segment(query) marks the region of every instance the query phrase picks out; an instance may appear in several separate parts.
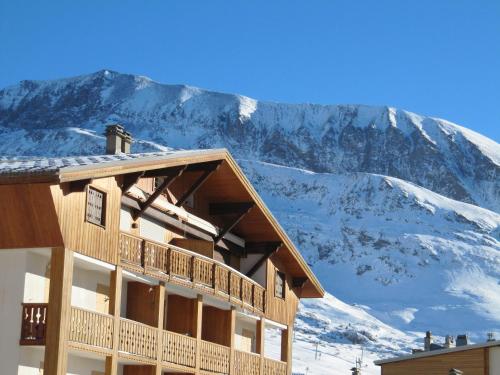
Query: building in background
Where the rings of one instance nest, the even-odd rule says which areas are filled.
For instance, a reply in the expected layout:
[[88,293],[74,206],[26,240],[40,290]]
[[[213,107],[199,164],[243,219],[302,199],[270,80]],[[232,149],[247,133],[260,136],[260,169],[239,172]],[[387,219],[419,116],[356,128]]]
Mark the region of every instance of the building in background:
[[493,336],[489,336],[488,341],[484,343],[469,345],[467,335],[459,335],[456,340],[457,346],[453,348],[451,338],[447,335],[444,347],[433,343],[431,333],[427,332],[424,342],[425,343],[424,350],[414,350],[412,355],[403,356],[382,360],[376,361],[375,364],[381,366],[381,375],[500,375],[500,341],[493,339]]
[[[51,159],[0,160],[0,209],[2,213],[0,228],[0,357],[4,374],[86,375],[115,374],[223,374],[280,375],[291,374],[292,331],[299,298],[322,298],[324,291],[306,263],[226,150],[179,151],[148,154],[124,154],[129,150],[130,136],[119,125],[107,129],[108,155]],[[280,345],[270,348],[269,340]]]

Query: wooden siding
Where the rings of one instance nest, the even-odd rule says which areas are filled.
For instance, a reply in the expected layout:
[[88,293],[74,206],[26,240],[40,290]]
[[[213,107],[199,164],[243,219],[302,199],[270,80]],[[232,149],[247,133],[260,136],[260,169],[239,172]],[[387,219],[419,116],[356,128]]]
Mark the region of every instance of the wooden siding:
[[53,185],[51,188],[52,194],[64,241],[65,247],[91,257],[114,264],[117,263],[120,212],[121,202],[121,191],[114,176],[95,180],[94,179],[90,185],[101,191],[106,193],[105,227],[90,223],[85,220],[86,204],[86,199],[87,193],[85,188],[83,191],[70,191],[70,184]]
[[230,331],[231,315],[231,311],[219,309],[208,305],[203,305],[202,330],[202,340],[213,342],[222,345],[229,346],[231,339]]
[[447,374],[452,367],[463,371],[464,375],[488,375],[485,360],[485,352],[489,348],[480,348],[478,349],[467,350],[451,353],[447,353],[423,358],[419,358],[384,364],[382,366],[382,375],[438,375]]
[[2,217],[0,221],[0,249],[15,248],[48,247],[58,247],[63,246],[63,241],[54,204],[52,200],[49,184],[22,184],[18,185],[0,185],[0,210]]
[[[292,283],[292,279],[286,269],[281,263],[277,256],[273,256],[268,260],[267,267],[267,299],[266,304],[265,317],[269,319],[285,325],[293,326],[295,318],[296,311],[298,307],[299,298],[294,289],[291,288]],[[283,299],[275,296],[275,279],[277,270],[285,273],[285,298]]]

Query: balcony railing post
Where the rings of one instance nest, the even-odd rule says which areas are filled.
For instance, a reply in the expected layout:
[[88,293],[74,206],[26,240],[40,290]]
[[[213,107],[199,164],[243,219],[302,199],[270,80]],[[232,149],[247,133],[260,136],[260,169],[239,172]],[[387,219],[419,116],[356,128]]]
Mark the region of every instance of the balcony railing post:
[[229,369],[229,373],[232,375],[239,375],[235,370],[235,335],[236,313],[236,309],[232,306],[230,311],[229,328],[229,336],[230,334],[229,341],[230,352]]
[[191,280],[193,284],[193,288],[196,281],[196,270],[195,266],[196,262],[196,258],[193,256],[191,256],[190,262],[191,270],[190,274],[191,276]]
[[214,292],[214,294],[217,294],[218,290],[217,270],[217,264],[215,263],[213,263],[212,268],[212,285]]
[[109,314],[113,316],[112,347],[112,355],[106,357],[105,368],[105,375],[113,375],[117,373],[118,365],[118,347],[119,343],[120,311],[121,302],[122,280],[122,267],[118,265],[115,270],[111,272],[110,285],[110,293]]

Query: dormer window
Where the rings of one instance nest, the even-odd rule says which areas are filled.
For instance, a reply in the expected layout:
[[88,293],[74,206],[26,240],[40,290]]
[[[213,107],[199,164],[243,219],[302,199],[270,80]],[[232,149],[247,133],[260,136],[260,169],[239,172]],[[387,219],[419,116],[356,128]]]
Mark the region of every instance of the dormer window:
[[89,186],[87,190],[86,215],[86,221],[100,226],[105,226],[106,197],[106,193]]

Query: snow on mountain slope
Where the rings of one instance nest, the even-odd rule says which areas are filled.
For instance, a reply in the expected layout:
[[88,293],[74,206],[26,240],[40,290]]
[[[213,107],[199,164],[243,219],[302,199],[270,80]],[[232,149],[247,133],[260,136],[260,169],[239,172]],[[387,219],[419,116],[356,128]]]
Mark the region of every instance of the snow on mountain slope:
[[444,335],[447,329],[454,334],[466,329],[481,340],[488,330],[500,330],[500,215],[482,208],[450,199],[408,182],[390,177],[363,173],[333,174],[319,174],[303,170],[251,161],[239,161],[263,198],[297,244],[324,284],[343,301],[371,306],[371,314],[396,327],[408,331],[424,331],[430,328]]
[[[423,345],[417,342],[420,338],[415,334],[402,332],[387,325],[370,315],[367,307],[354,306],[346,304],[331,295],[327,294],[323,300],[307,300],[302,303],[298,316],[294,337],[294,357],[293,368],[295,373],[344,375],[349,373],[357,358],[363,358],[363,374],[371,375],[379,374],[380,370],[372,362],[382,356],[392,356],[402,352],[408,352],[414,347]],[[280,346],[279,337],[275,334],[270,355],[278,355],[273,350],[277,351]]]
[[[370,360],[403,352],[420,345],[418,339],[427,328],[440,335],[469,332],[475,341],[482,341],[487,331],[500,331],[500,217],[500,145],[474,132],[443,120],[431,118],[392,108],[355,105],[298,105],[263,102],[237,95],[217,93],[186,86],[159,84],[145,77],[102,71],[93,74],[54,81],[26,81],[0,91],[0,156],[44,155],[49,156],[101,154],[104,148],[103,126],[111,122],[121,122],[134,136],[133,151],[226,147],[236,156],[252,182],[300,249],[328,291],[347,303],[328,295],[322,301],[304,301],[298,316],[294,350],[294,371],[324,374],[326,368],[334,374],[346,374],[363,347],[367,374],[378,374]],[[315,359],[318,336],[321,359]]]
[[[500,145],[476,133],[445,121],[387,107],[373,107],[358,105],[339,105],[285,104],[256,101],[242,96],[212,92],[187,86],[159,84],[145,77],[129,75],[108,71],[101,71],[90,75],[52,81],[23,81],[18,85],[0,90],[0,133],[5,141],[0,147],[0,153],[34,153],[56,156],[63,152],[75,155],[99,151],[104,125],[110,122],[121,122],[138,138],[176,148],[195,148],[226,147],[237,157],[263,161],[321,172],[362,172],[382,174],[401,178],[453,198],[499,211],[500,207],[499,159]],[[137,151],[150,151],[156,147],[152,144],[140,144]],[[10,146],[19,136],[27,139],[26,145]],[[75,135],[76,128],[84,128],[88,136]],[[63,150],[52,138],[64,140],[66,146]],[[41,147],[34,149],[33,142]]]

